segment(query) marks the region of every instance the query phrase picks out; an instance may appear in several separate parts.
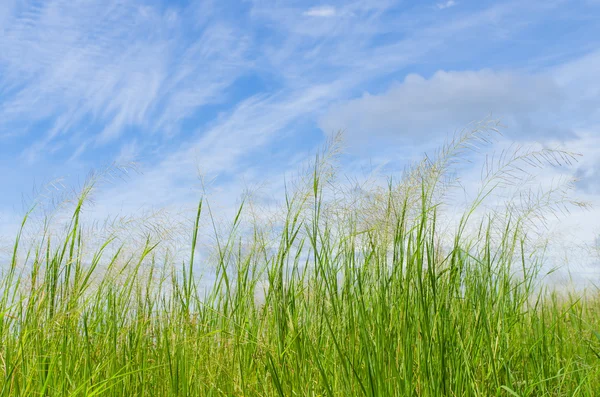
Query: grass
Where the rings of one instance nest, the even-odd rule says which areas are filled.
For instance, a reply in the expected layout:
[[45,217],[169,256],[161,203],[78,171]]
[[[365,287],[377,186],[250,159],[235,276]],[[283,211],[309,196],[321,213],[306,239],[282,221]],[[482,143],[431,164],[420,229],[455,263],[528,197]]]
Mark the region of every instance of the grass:
[[[214,232],[214,255],[195,259],[202,222],[214,223],[208,200],[200,200],[191,234],[191,256],[181,265],[166,267],[157,251],[161,243],[149,237],[135,251],[110,238],[88,252],[82,219],[89,188],[78,199],[67,231],[58,237],[45,228],[34,244],[25,245],[19,233],[0,282],[0,396],[550,396],[592,396],[600,394],[600,300],[592,294],[561,295],[539,285],[539,270],[544,257],[531,238],[544,215],[578,203],[567,198],[564,183],[539,192],[522,194],[530,175],[522,167],[554,165],[575,160],[575,155],[559,150],[515,150],[485,164],[480,190],[456,223],[444,223],[444,205],[457,181],[450,171],[473,148],[492,140],[494,125],[483,124],[447,143],[436,156],[412,167],[399,182],[355,195],[332,193],[336,182],[328,152],[316,158],[311,174],[287,190],[281,219],[275,223],[248,220],[249,204],[243,202],[227,233]],[[494,191],[514,192],[503,211],[482,206]],[[197,274],[199,266],[215,270],[214,286],[205,291]]]

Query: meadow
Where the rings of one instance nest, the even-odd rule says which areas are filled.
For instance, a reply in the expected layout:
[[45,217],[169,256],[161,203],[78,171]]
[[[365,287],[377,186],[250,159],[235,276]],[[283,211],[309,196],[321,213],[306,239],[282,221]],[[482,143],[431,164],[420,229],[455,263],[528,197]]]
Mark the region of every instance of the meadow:
[[[126,244],[108,234],[100,244],[87,244],[84,221],[93,183],[87,184],[71,207],[71,217],[59,234],[48,220],[32,240],[20,233],[0,271],[0,396],[563,396],[600,396],[600,301],[596,290],[556,290],[543,282],[546,245],[539,238],[545,218],[583,204],[572,198],[570,180],[542,189],[532,188],[536,170],[576,162],[577,155],[561,149],[515,148],[483,161],[480,187],[458,214],[448,203],[459,186],[456,172],[474,152],[496,139],[496,124],[488,122],[474,126],[450,140],[435,154],[407,169],[402,176],[368,189],[344,189],[336,172],[334,146],[319,153],[308,171],[288,185],[279,210],[267,219],[256,215],[250,199],[241,201],[225,232],[215,226],[210,253],[200,242],[215,221],[208,198],[200,197],[188,232],[188,253],[183,261],[170,261],[160,249],[162,241],[150,235],[138,245]],[[210,286],[200,269],[211,269]],[[493,205],[486,204],[493,196],[504,198]],[[22,231],[32,221],[25,216]]]

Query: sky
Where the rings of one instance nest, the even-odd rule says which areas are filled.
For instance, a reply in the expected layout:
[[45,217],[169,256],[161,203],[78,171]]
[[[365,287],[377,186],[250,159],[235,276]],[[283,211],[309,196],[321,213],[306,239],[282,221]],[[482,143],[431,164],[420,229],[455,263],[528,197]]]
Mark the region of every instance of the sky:
[[[9,236],[40,187],[60,178],[66,187],[81,184],[91,170],[134,161],[138,170],[105,187],[94,199],[97,215],[129,214],[144,208],[182,208],[198,200],[201,173],[222,207],[232,206],[246,187],[266,183],[273,193],[281,190],[283,178],[312,156],[332,133],[343,129],[345,142],[342,170],[353,174],[367,165],[386,165],[391,170],[399,169],[439,146],[450,135],[471,122],[492,116],[503,121],[503,139],[521,144],[560,145],[584,155],[569,172],[578,177],[576,193],[591,204],[600,202],[600,0],[469,1],[465,0],[402,1],[384,0],[309,1],[59,0],[4,0],[0,1],[0,233]],[[600,234],[598,206],[584,212],[575,211],[559,225],[572,228],[575,238],[594,244]]]

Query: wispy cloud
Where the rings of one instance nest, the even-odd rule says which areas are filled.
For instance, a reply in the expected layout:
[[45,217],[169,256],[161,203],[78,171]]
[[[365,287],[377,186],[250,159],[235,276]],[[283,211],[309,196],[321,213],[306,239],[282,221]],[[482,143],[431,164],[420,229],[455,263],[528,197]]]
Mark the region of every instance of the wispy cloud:
[[303,15],[313,17],[332,17],[336,15],[336,8],[332,6],[320,6],[316,7],[313,7],[305,11],[304,11]]
[[[414,29],[410,23],[420,15],[385,14],[396,5],[389,0],[355,1],[319,6],[306,10],[253,2],[250,13],[237,16],[237,22],[217,6],[194,8],[141,6],[134,0],[90,1],[84,6],[74,6],[62,0],[51,0],[41,3],[24,2],[17,7],[2,3],[3,33],[0,40],[0,116],[3,121],[0,133],[6,139],[35,142],[20,150],[29,161],[36,161],[50,153],[81,153],[119,142],[124,134],[137,137],[144,143],[170,140],[197,119],[202,109],[223,107],[220,112],[231,110],[236,101],[257,93],[235,84],[251,75],[279,83],[283,91],[337,79],[342,71],[348,78],[347,92],[367,81],[421,60],[450,43],[460,32],[490,29],[490,18],[496,21],[519,14],[521,6],[511,7],[512,11],[487,17],[488,10],[474,12],[461,22],[431,22]],[[327,24],[318,22],[318,18],[300,21],[296,18],[299,13],[314,16],[344,15]],[[214,117],[217,112],[204,114],[202,124]],[[394,36],[398,38],[377,44],[378,38]],[[266,27],[271,35],[261,33]],[[268,17],[271,24],[263,24]]]
[[457,5],[457,2],[454,0],[448,0],[444,2],[440,2],[436,4],[436,7],[441,10],[449,8]]
[[[95,137],[95,145],[102,145],[118,139],[128,128],[142,135],[157,133],[177,133],[182,120],[192,115],[197,108],[219,100],[224,90],[251,65],[244,55],[248,44],[244,34],[233,25],[223,21],[197,26],[189,24],[189,19],[179,20],[177,11],[161,11],[126,1],[90,2],[83,7],[69,6],[62,1],[55,0],[37,4],[27,4],[5,19],[0,45],[4,49],[0,55],[0,111],[4,133],[17,131],[22,136],[34,133],[37,126],[43,123],[47,131],[28,152],[30,158],[43,151],[53,141],[68,138],[71,145],[80,146],[83,137],[76,137],[77,130],[86,125],[86,138]],[[186,37],[184,30],[195,33]]]

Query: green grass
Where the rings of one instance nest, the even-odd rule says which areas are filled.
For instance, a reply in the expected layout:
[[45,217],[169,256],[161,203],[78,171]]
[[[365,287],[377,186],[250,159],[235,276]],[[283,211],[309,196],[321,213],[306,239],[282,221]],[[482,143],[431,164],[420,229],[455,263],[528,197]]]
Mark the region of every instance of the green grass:
[[[274,223],[251,221],[249,206],[241,205],[226,234],[214,232],[214,255],[193,259],[201,237],[201,225],[214,222],[208,202],[201,199],[191,232],[191,257],[175,267],[166,266],[158,252],[161,242],[150,238],[135,250],[125,249],[113,238],[88,252],[82,219],[89,190],[85,190],[76,204],[68,231],[59,237],[46,230],[28,247],[18,237],[8,263],[4,264],[0,289],[0,396],[510,396],[600,396],[600,300],[592,294],[559,295],[539,285],[542,252],[532,246],[531,232],[543,214],[577,203],[566,198],[563,187],[552,187],[538,194],[515,194],[504,210],[493,210],[481,205],[494,191],[525,187],[527,178],[514,179],[514,170],[573,160],[573,154],[559,150],[516,151],[486,165],[480,190],[457,223],[444,223],[444,204],[454,183],[450,170],[469,148],[492,139],[486,124],[446,144],[435,157],[416,165],[399,181],[357,196],[332,194],[336,181],[328,156],[317,157],[311,175],[287,190],[281,219]],[[214,283],[205,294],[197,268],[212,268],[216,274]]]

